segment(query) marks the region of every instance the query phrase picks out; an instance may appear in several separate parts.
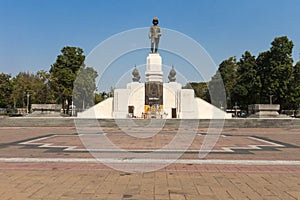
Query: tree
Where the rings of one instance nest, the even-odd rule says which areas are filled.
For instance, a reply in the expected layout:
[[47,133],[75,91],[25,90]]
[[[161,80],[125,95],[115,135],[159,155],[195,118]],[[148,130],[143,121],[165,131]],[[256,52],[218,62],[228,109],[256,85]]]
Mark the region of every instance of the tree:
[[288,98],[291,92],[289,86],[293,78],[293,62],[292,55],[293,43],[285,36],[275,38],[269,51],[260,54],[257,60],[257,64],[259,68],[259,74],[261,81],[262,85],[261,90],[261,103],[268,103],[269,95],[273,95],[273,102],[280,104],[282,108],[286,108],[288,104]]
[[54,103],[54,101],[53,90],[51,90],[49,82],[50,74],[47,72],[43,70],[37,72],[36,76],[39,80],[37,84],[38,84],[37,91],[37,95],[36,99],[37,103],[41,104],[50,103]]
[[289,86],[293,78],[293,60],[292,58],[293,42],[289,40],[286,36],[276,38],[275,39],[272,43],[270,64],[272,69],[272,73],[274,77],[275,80],[277,80],[277,84],[274,84],[275,88],[277,85],[277,89],[273,88],[275,89],[274,94],[276,96],[275,99],[281,106],[284,110],[286,108],[288,104],[287,100],[291,93]]
[[97,104],[104,100],[101,94],[102,93],[95,93],[95,104]]
[[84,64],[79,71],[77,75],[77,77],[74,83],[73,98],[75,106],[78,108],[82,107],[82,109],[85,109],[85,106],[89,107],[94,105],[96,100],[95,97],[96,86],[95,79],[96,79],[98,75],[96,71],[91,67],[86,67]]
[[[222,86],[221,81],[223,82],[226,90],[227,102],[227,106],[230,107],[236,102],[240,104],[243,109],[246,109],[248,104],[259,103],[265,104],[270,102],[270,95],[273,95],[273,102],[281,105],[281,109],[298,108],[300,101],[300,63],[297,63],[295,67],[293,67],[293,60],[292,58],[293,42],[287,38],[289,37],[284,36],[275,38],[272,42],[270,50],[260,53],[256,59],[247,50],[237,64],[234,56],[222,62],[219,66],[218,72],[214,75],[209,83],[209,89],[210,93],[216,94],[221,90]],[[212,103],[217,106],[221,98],[217,94],[214,101],[212,97]],[[217,74],[219,73],[221,77]]]
[[9,107],[9,98],[12,92],[12,86],[10,78],[11,78],[11,75],[2,73],[0,73],[0,104],[0,108],[5,108]]
[[63,109],[67,108],[68,111],[70,102],[71,104],[72,98],[73,88],[73,84],[76,78],[77,73],[82,65],[84,64],[85,57],[81,48],[66,46],[61,51],[62,54],[57,56],[56,62],[51,66],[50,73],[50,79],[51,87],[53,88],[57,103],[62,103]]
[[291,93],[289,97],[289,101],[290,105],[289,104],[290,109],[294,109],[295,110],[299,109],[300,105],[300,61],[298,61],[294,67],[293,74],[293,79],[290,83],[290,85],[289,87],[291,91]]
[[209,102],[210,100],[208,87],[208,83],[204,82],[190,82],[192,83],[188,83],[184,88],[191,89],[193,89],[195,93],[195,96],[203,99]]
[[237,78],[235,86],[232,89],[232,97],[233,101],[238,103],[242,109],[246,110],[247,109],[249,104],[253,104],[259,102],[259,88],[261,88],[261,86],[260,79],[257,74],[257,66],[255,56],[252,56],[250,52],[246,51],[242,56],[242,57],[238,63],[237,62],[238,67],[237,72]]
[[294,88],[295,88],[294,97],[295,101],[294,106],[295,109],[299,109],[300,105],[300,62],[299,60],[295,66],[294,75],[294,79],[293,83],[295,83]]
[[270,51],[266,51],[261,53],[260,53],[256,60],[257,70],[257,76],[260,81],[260,86],[262,87],[257,88],[258,90],[259,95],[259,99],[258,103],[268,103],[269,100],[268,95],[267,87],[270,81],[272,83],[270,67],[269,59],[270,61]]
[[208,84],[209,92],[210,102],[217,107],[221,108],[225,110],[227,109],[226,98],[226,93],[223,80],[221,75],[219,71],[216,72],[216,73],[209,82]]
[[238,68],[235,57],[230,57],[229,59],[225,60],[219,65],[219,69],[218,70],[222,78],[226,93],[227,103],[227,107],[232,107],[233,103],[231,98],[231,92],[233,88],[236,84],[237,74],[237,68]]
[[46,103],[48,99],[43,97],[45,92],[45,82],[40,76],[41,73],[45,72],[41,71],[37,73],[39,74],[28,73],[30,72],[20,72],[17,76],[12,79],[12,82],[13,90],[11,94],[11,101],[13,102],[13,106],[14,108],[19,107],[26,107],[27,103],[27,94],[31,95],[30,96],[30,103]]

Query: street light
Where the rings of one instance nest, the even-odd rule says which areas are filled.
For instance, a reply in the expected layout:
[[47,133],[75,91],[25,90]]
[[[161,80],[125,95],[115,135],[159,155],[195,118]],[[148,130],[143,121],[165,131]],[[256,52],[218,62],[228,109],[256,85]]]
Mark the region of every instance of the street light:
[[240,107],[237,105],[237,102],[235,102],[235,106],[233,107],[235,110],[235,117],[238,117],[238,111],[236,110]]
[[270,104],[272,104],[272,97],[275,95],[269,95],[270,100]]
[[29,114],[29,101],[30,93],[28,92],[26,93],[27,99],[27,114]]

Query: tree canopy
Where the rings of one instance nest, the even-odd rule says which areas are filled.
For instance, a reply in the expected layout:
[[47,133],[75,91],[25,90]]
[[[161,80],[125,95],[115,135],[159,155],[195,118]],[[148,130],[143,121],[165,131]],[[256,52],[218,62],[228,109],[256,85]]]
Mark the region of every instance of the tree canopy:
[[231,92],[234,87],[236,84],[237,78],[237,74],[238,66],[236,61],[236,57],[231,57],[228,59],[223,61],[219,66],[218,72],[219,72],[222,78],[224,86],[226,90],[227,107],[231,107],[233,105]]
[[11,76],[12,75],[1,73],[0,74],[0,92],[1,90],[0,97],[0,108],[5,108],[9,107],[9,98],[12,92],[12,84],[10,80]]
[[[226,92],[227,100],[227,107],[232,108],[236,101],[242,109],[246,109],[249,104],[261,103],[263,104],[270,103],[270,96],[272,96],[272,103],[280,104],[282,109],[291,109],[299,106],[300,100],[299,96],[300,94],[300,76],[299,61],[294,67],[292,57],[293,43],[286,35],[281,37],[276,37],[271,43],[270,49],[259,54],[256,59],[248,50],[242,56],[241,58],[237,63],[235,57],[231,57],[228,59],[223,61],[219,66],[218,72],[222,78]],[[210,82],[214,82],[214,76]]]
[[102,95],[97,95],[97,98],[94,97],[96,89],[95,79],[98,75],[96,71],[91,67],[87,67],[84,63],[85,57],[81,48],[75,47],[67,47],[62,48],[61,53],[57,58],[55,62],[50,68],[49,72],[42,70],[35,73],[29,72],[21,72],[12,78],[9,74],[0,73],[0,108],[24,108],[27,104],[27,94],[30,99],[30,103],[41,104],[50,103],[63,104],[63,107],[67,110],[73,98],[81,99],[81,105],[83,100],[86,105],[93,105],[95,101],[99,102],[103,99],[99,98]]
[[81,48],[75,47],[71,47],[67,46],[61,50],[61,54],[57,56],[56,62],[51,66],[50,73],[50,82],[52,89],[53,87],[55,97],[57,98],[56,101],[62,104],[64,109],[66,108],[68,110],[72,100],[73,86],[75,80],[77,75],[77,73],[84,63],[85,57]]
[[12,79],[12,84],[13,90],[11,94],[10,98],[13,103],[13,107],[25,107],[26,103],[27,94],[31,95],[30,96],[30,102],[33,103],[47,103],[48,101],[51,97],[50,94],[48,97],[47,93],[50,91],[46,88],[49,86],[45,85],[46,80],[41,79],[42,74],[43,75],[47,76],[45,71],[40,71],[36,74],[35,74],[27,72],[20,72],[17,76]]
[[73,96],[74,104],[79,108],[85,109],[86,106],[89,107],[94,105],[96,100],[95,97],[96,86],[95,81],[98,75],[96,71],[91,67],[86,67],[84,64],[80,69],[77,75],[77,77],[74,83]]
[[236,79],[235,84],[231,89],[232,99],[233,102],[239,102],[239,103],[243,109],[247,109],[247,105],[252,104],[258,101],[259,95],[259,88],[261,88],[260,80],[257,74],[257,66],[255,56],[252,56],[250,52],[246,51],[242,56],[242,57],[237,64],[237,75]]

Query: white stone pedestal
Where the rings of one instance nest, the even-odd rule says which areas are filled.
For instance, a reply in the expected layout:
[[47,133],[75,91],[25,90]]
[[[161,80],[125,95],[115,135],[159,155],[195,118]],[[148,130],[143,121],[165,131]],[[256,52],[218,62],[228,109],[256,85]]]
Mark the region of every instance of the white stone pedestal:
[[146,82],[163,82],[162,62],[162,59],[159,53],[150,53],[147,58],[147,62],[145,76],[146,74]]
[[252,113],[249,117],[250,118],[290,118],[286,115],[283,115],[279,114],[280,106],[279,104],[254,104],[248,106],[248,110]]

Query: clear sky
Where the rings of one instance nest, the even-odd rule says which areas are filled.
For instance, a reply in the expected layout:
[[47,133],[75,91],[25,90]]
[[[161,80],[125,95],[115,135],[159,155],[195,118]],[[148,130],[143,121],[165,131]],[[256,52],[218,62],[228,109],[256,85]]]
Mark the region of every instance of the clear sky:
[[[49,70],[51,65],[55,62],[56,57],[60,52],[61,48],[67,45],[81,47],[87,55],[101,42],[113,35],[133,28],[150,27],[153,16],[158,16],[160,20],[160,26],[181,32],[192,38],[202,45],[217,64],[231,56],[237,56],[238,59],[247,49],[255,55],[270,48],[270,44],[275,37],[286,35],[295,43],[293,57],[295,62],[299,60],[300,46],[300,10],[300,0],[220,0],[99,0],[0,0],[0,72],[13,74],[13,76],[22,71],[28,71]],[[211,73],[214,74],[214,68]]]

